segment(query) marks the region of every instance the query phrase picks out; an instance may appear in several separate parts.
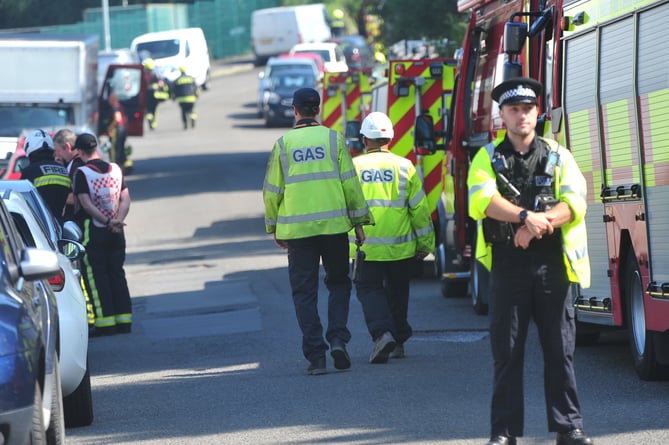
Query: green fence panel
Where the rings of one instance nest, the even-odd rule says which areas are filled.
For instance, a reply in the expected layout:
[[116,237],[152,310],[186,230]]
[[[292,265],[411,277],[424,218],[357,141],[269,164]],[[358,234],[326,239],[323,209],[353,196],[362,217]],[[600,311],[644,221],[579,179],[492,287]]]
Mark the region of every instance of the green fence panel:
[[[191,27],[199,27],[203,29],[212,60],[247,54],[251,52],[250,20],[253,10],[278,6],[278,0],[200,0],[190,4],[161,4],[118,6],[109,7],[110,49],[128,48],[133,38],[143,33]],[[100,48],[105,49],[105,40],[102,8],[89,8],[83,12],[83,21],[73,24],[42,28],[43,33],[58,33],[95,34],[99,36]]]

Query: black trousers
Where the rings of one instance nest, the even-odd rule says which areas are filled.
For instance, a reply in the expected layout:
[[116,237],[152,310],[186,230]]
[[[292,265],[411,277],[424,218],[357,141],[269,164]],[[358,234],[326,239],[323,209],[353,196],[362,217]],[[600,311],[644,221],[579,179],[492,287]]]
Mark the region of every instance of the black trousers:
[[573,362],[575,343],[575,324],[570,285],[560,249],[526,251],[511,247],[495,247],[493,249],[493,260],[489,304],[490,336],[494,366],[494,382],[491,409],[491,436],[501,434],[516,437],[522,436],[524,427],[524,408],[523,373],[525,346],[530,319],[534,320],[537,328],[544,359],[544,389],[549,432],[563,432],[582,427],[582,419],[578,397]]
[[84,258],[84,265],[83,276],[89,297],[94,307],[95,319],[95,326],[101,328],[114,326],[118,324],[130,324],[132,311],[130,295],[124,270],[125,252],[126,246],[124,233],[113,233],[106,228],[94,227],[89,218],[84,223],[84,235],[86,251]]
[[318,295],[319,264],[322,258],[325,275],[324,282],[329,292],[328,303],[328,323],[325,337],[330,344],[336,337],[347,344],[351,336],[347,326],[351,291],[352,287],[348,272],[349,265],[348,256],[349,250],[347,233],[332,235],[324,235],[300,239],[288,240],[288,248],[289,276],[297,319],[303,336],[302,347],[304,356],[309,362],[324,356],[329,347],[323,338],[323,329],[317,307]]
[[391,332],[398,343],[403,343],[411,337],[412,329],[407,320],[408,312],[410,281],[414,265],[415,259],[410,258],[396,261],[365,261],[361,266],[361,279],[355,283],[357,296],[362,306],[366,324],[373,341],[385,332]]

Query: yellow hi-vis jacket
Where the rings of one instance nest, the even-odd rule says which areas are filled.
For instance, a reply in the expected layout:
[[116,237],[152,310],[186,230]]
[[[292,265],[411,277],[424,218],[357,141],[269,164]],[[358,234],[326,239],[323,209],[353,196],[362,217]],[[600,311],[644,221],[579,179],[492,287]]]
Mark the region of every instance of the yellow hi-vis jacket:
[[[394,261],[413,257],[417,251],[432,252],[434,248],[435,238],[431,214],[422,186],[422,182],[410,160],[385,150],[360,155],[353,159],[364,194],[375,221],[375,225],[365,228],[365,242],[362,248],[368,261]],[[355,258],[355,232],[349,232],[351,258]]]
[[275,142],[268,164],[263,189],[263,195],[265,207],[265,221],[267,233],[276,233],[276,238],[281,240],[296,239],[322,235],[346,233],[355,225],[374,223],[360,186],[351,157],[342,136],[337,132],[320,125],[293,129]]
[[[572,213],[572,220],[561,227],[564,258],[569,280],[587,289],[590,285],[590,268],[587,244],[587,237],[585,221],[587,184],[570,151],[560,145],[555,141],[538,137],[559,154],[559,162],[555,170],[555,198],[568,204]],[[501,195],[497,187],[496,177],[491,160],[496,147],[502,142],[501,138],[479,149],[472,161],[467,180],[469,191],[469,215],[478,222],[478,230],[476,246],[476,259],[490,271],[492,264],[492,253],[491,244],[485,244],[481,220],[486,217],[485,212],[492,198]]]

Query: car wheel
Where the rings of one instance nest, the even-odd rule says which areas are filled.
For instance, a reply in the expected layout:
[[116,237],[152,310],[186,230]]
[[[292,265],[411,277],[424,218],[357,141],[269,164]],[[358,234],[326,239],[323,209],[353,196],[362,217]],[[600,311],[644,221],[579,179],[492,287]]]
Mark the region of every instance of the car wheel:
[[63,445],[65,442],[65,430],[63,408],[63,399],[61,383],[61,379],[58,356],[54,361],[54,383],[51,390],[52,400],[50,422],[47,430],[46,431],[46,443],[49,445]]
[[480,315],[488,315],[488,298],[490,274],[488,270],[478,261],[474,259],[474,263],[472,269],[470,281],[470,291],[472,299],[472,304],[475,314]]
[[42,445],[46,443],[46,436],[44,426],[44,419],[42,401],[42,392],[38,382],[35,382],[34,400],[32,420],[32,428],[31,428],[29,444],[32,445]]
[[87,362],[87,368],[83,378],[76,390],[64,399],[65,427],[76,427],[89,426],[93,421],[93,411],[91,385],[89,368]]

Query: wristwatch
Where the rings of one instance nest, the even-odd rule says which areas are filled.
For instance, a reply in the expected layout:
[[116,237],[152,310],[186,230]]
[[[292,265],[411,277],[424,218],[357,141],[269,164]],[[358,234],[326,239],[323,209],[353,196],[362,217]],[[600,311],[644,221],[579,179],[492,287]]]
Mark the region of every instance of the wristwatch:
[[523,209],[519,214],[520,224],[523,225],[525,224],[525,221],[528,215],[527,210]]

